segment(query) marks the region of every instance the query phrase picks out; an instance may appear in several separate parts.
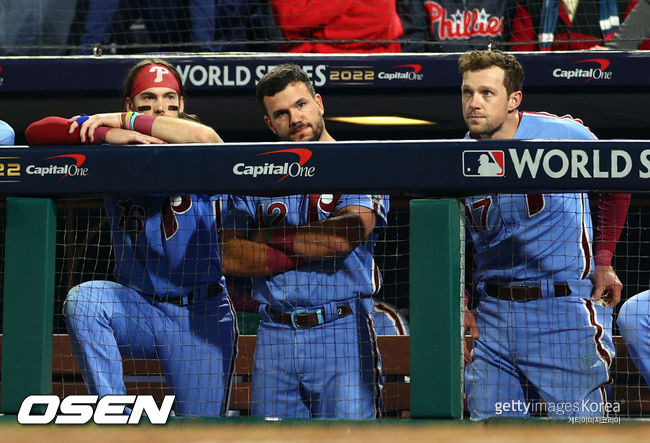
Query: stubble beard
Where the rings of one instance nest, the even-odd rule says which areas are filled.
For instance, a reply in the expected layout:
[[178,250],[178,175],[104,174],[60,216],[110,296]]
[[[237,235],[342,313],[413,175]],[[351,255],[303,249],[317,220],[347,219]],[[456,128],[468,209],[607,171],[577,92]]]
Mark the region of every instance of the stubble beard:
[[483,138],[490,138],[503,127],[504,122],[502,122],[498,126],[494,126],[491,122],[486,120],[484,125],[474,130],[472,129],[468,122],[469,118],[466,121],[466,122],[471,134],[479,135]]
[[294,139],[291,137],[295,134],[290,133],[288,137],[284,138],[283,137],[283,141],[319,141],[322,135],[324,128],[324,123],[322,117],[318,122],[314,123],[309,123],[301,127],[310,127],[312,130],[312,136],[308,139]]

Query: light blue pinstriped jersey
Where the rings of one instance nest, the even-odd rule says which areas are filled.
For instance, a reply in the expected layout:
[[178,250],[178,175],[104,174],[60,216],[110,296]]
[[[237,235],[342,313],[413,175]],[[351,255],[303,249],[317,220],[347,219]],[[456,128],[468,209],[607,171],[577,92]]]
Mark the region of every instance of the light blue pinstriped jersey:
[[223,214],[223,229],[233,229],[245,233],[247,228],[253,228],[271,226],[301,226],[311,221],[322,220],[334,215],[338,211],[349,206],[360,206],[372,209],[377,215],[376,227],[366,240],[345,257],[325,259],[321,261],[314,261],[300,268],[271,276],[253,278],[253,287],[252,296],[258,302],[271,305],[273,310],[288,310],[299,307],[317,307],[333,301],[341,301],[356,297],[370,297],[378,291],[381,285],[381,277],[372,255],[377,237],[385,225],[389,205],[387,196],[375,195],[345,195],[313,194],[276,197],[252,197],[230,196]]
[[216,223],[219,217],[221,195],[143,196],[132,195],[106,198],[105,205],[110,221],[115,257],[115,275],[117,282],[141,292],[148,294],[179,296],[192,291],[198,287],[219,283],[225,288],[225,280],[222,275]]
[[14,145],[15,138],[15,134],[13,129],[10,125],[5,122],[0,120],[0,145]]
[[[588,278],[594,268],[591,250],[592,226],[587,195],[582,193],[565,193],[561,194],[498,194],[473,197],[465,199],[466,231],[475,249],[475,281],[498,284],[535,285],[543,281],[552,282],[564,282]],[[595,139],[594,135],[580,123],[568,117],[560,117],[539,113],[523,113],[515,139]]]

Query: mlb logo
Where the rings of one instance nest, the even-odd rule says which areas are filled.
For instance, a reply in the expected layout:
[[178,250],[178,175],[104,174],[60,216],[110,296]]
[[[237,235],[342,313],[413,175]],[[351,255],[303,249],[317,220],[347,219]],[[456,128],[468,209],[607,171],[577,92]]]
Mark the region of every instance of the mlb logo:
[[466,151],[463,151],[463,175],[470,177],[480,176],[483,177],[501,177],[505,175],[504,151],[474,150],[470,150]]

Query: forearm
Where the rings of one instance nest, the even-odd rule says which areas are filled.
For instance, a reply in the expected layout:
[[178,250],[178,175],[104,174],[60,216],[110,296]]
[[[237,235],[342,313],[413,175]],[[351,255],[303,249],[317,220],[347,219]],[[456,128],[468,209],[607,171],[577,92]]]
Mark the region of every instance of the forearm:
[[361,207],[349,207],[343,212],[333,217],[299,227],[285,226],[263,229],[252,234],[249,238],[260,243],[266,243],[291,257],[296,257],[305,261],[313,261],[346,256],[365,240],[372,231],[375,225],[375,215],[370,209]]
[[630,194],[618,193],[600,193],[599,200],[595,245],[595,262],[596,266],[611,266],[611,262],[616,250],[616,246],[621,234],[625,222],[630,201]]
[[[93,139],[95,131],[102,126],[133,131],[148,137],[153,137],[159,141],[170,143],[222,143],[221,139],[213,129],[209,127],[188,119],[160,116],[146,115],[135,112],[123,112],[121,113],[113,113],[97,114],[88,117],[81,123],[80,134],[81,141],[85,142],[87,138]],[[79,123],[73,121],[70,127],[70,132],[77,132]]]
[[347,214],[330,219],[327,219],[321,223],[317,223],[297,228],[296,238],[293,247],[293,251],[298,256],[311,260],[322,260],[328,258],[342,257],[346,256],[356,248],[362,240],[365,240],[367,234],[364,230],[362,222],[359,216],[352,214]]
[[285,226],[248,230],[246,235],[233,229],[225,229],[221,234],[223,243],[222,252],[222,267],[225,274],[251,277],[271,275],[298,268],[311,262],[348,255],[356,246],[365,240],[375,227],[376,215],[371,209],[360,206],[349,206],[342,209],[334,216],[302,226]]
[[222,143],[223,141],[213,129],[205,125],[190,120],[184,119],[160,116],[154,119],[151,129],[151,135],[170,143]]
[[255,277],[272,275],[281,272],[296,268],[297,264],[296,260],[279,251],[264,244],[240,238],[233,238],[225,242],[222,249],[222,272],[227,275],[246,277]]

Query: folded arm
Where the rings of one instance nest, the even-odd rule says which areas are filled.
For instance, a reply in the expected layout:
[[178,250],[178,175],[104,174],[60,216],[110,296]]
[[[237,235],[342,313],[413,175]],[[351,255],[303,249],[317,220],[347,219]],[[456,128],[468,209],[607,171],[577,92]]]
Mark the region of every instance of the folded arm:
[[189,119],[163,116],[152,116],[135,113],[136,117],[125,124],[124,119],[126,113],[117,113],[93,114],[80,125],[77,121],[78,116],[73,117],[69,120],[71,133],[79,129],[82,142],[88,139],[93,142],[97,128],[106,127],[128,129],[155,137],[168,143],[219,143],[223,142],[217,133],[210,127]]
[[302,266],[313,261],[346,256],[365,240],[372,231],[376,223],[376,214],[370,209],[358,206],[349,206],[337,212],[336,216],[298,227],[288,227],[265,228],[252,231],[247,238],[241,233],[231,230],[224,231],[222,235],[224,243],[222,253],[223,273],[240,276],[257,276],[272,275]]
[[90,143],[97,144],[105,143],[116,144],[125,144],[136,143],[141,144],[164,143],[163,141],[155,137],[137,132],[122,129],[103,126],[96,128],[93,140],[87,139],[82,141],[80,135],[80,129],[78,125],[75,129],[71,131],[71,124],[69,120],[61,117],[50,116],[33,123],[25,130],[25,135],[28,142],[31,146],[41,145],[74,145],[83,143],[90,144]]

